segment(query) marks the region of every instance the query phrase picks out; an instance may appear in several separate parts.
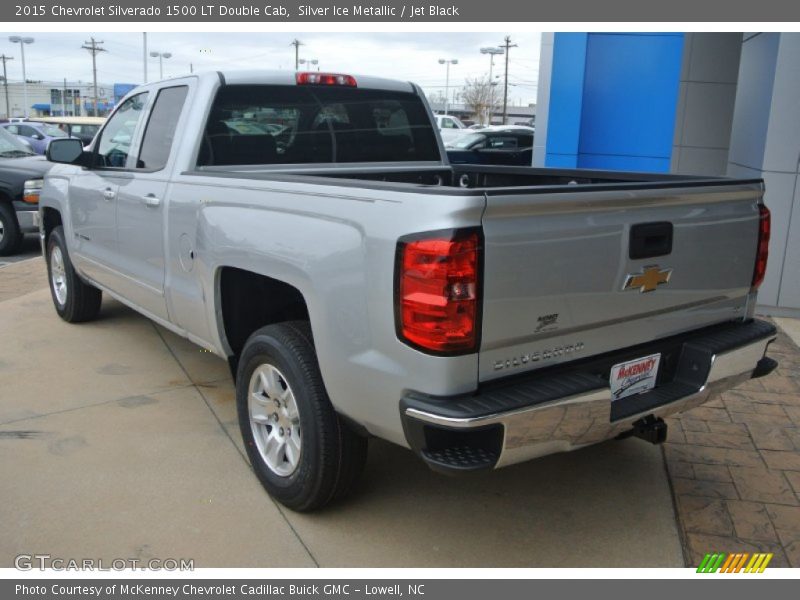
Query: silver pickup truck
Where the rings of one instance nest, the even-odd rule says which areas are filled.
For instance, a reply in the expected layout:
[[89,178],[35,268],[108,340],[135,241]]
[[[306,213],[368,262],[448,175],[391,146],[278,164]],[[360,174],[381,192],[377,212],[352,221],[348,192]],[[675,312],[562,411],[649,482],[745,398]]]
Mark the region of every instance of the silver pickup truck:
[[502,166],[450,166],[422,91],[413,83],[339,74],[253,71],[203,74],[145,85],[129,93],[88,148],[71,139],[52,141],[47,155],[53,163],[40,198],[41,237],[55,309],[69,323],[97,318],[104,292],[228,361],[234,378],[241,433],[256,475],[274,498],[295,510],[314,510],[348,493],[365,464],[368,437],[373,436],[410,448],[431,467],[447,474],[492,469],[630,434],[658,443],[667,436],[663,416],[699,405],[716,393],[776,368],[764,352],[775,336],[774,326],[753,318],[757,290],[766,269],[770,224],[761,181]]

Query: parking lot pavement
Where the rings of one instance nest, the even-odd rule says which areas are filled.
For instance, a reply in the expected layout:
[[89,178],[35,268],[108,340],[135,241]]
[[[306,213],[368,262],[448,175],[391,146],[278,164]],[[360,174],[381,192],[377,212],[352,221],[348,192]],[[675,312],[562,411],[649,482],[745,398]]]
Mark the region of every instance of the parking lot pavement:
[[[665,449],[689,564],[698,565],[705,553],[717,551],[771,552],[775,555],[770,565],[800,567],[800,349],[787,333],[779,331],[778,340],[769,347],[769,355],[779,361],[779,368],[767,377],[748,382],[710,402],[669,421],[670,433]],[[778,324],[793,332],[797,332],[797,320],[780,319]]]
[[20,252],[19,252],[11,256],[0,256],[0,268],[8,264],[11,264],[23,261],[37,256],[41,256],[41,252],[38,234],[27,234],[23,242]]
[[367,468],[357,492],[346,502],[313,515],[299,515],[276,505],[261,488],[245,460],[236,423],[233,389],[224,361],[163,330],[114,301],[106,300],[99,321],[76,326],[61,322],[52,309],[41,260],[0,268],[0,281],[9,274],[21,280],[40,278],[39,291],[0,297],[0,476],[5,483],[0,489],[0,566],[11,566],[16,554],[39,552],[67,558],[194,558],[196,567],[271,566],[682,566],[683,556],[661,449],[633,439],[550,457],[476,477],[452,478],[434,474],[407,450],[372,440]]
[[17,297],[42,288],[46,283],[46,266],[43,259],[36,257],[29,258],[19,262],[0,264],[0,301]]

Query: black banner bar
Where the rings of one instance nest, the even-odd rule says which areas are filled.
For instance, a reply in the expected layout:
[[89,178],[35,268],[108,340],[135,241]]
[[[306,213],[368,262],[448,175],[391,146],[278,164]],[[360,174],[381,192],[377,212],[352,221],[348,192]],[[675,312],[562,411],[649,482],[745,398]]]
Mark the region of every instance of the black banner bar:
[[328,0],[37,0],[25,2],[13,1],[0,4],[0,19],[10,22],[204,22],[410,22],[666,22],[800,22],[800,3],[783,0],[763,0],[756,2],[741,0],[671,0],[667,2],[644,2],[640,0],[490,0],[407,0],[372,0],[368,1]]
[[334,579],[287,579],[275,580],[254,578],[234,580],[164,579],[137,580],[107,579],[83,580],[74,579],[0,580],[0,597],[9,600],[82,600],[92,598],[107,600],[184,600],[202,598],[234,600],[390,600],[401,598],[408,600],[476,600],[501,599],[642,597],[648,600],[672,600],[706,594],[710,597],[722,597],[728,600],[751,599],[756,597],[787,598],[796,596],[796,581],[769,578],[757,575],[726,576],[710,574],[699,575],[690,579],[650,580],[553,580],[525,580],[521,579],[489,580]]

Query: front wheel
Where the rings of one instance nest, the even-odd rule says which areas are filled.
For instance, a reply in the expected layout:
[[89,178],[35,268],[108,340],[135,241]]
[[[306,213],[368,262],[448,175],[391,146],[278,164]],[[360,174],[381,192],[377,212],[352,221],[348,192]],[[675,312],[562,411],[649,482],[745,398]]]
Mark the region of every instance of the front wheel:
[[20,229],[16,215],[13,209],[8,203],[0,201],[0,256],[6,256],[14,254],[18,252],[22,244],[24,237]]
[[101,306],[102,294],[100,290],[82,280],[75,271],[69,258],[64,240],[63,228],[59,225],[49,235],[47,246],[47,261],[48,273],[51,295],[56,311],[61,318],[68,322],[74,323],[92,320],[97,316]]
[[258,478],[271,496],[289,508],[299,511],[312,511],[346,495],[353,487],[364,467],[367,451],[367,440],[350,429],[335,412],[326,393],[316,357],[309,325],[305,322],[287,322],[262,328],[250,336],[242,352],[237,373],[236,397],[240,428],[249,459]]

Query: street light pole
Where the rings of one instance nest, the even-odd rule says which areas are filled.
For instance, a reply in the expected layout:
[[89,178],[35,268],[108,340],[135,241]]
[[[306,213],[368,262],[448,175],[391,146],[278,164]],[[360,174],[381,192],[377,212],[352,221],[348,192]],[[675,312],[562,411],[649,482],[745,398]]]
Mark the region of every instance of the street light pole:
[[318,65],[319,63],[318,59],[298,59],[298,63],[301,65],[307,64],[315,66],[317,66],[317,70],[319,71],[319,67]]
[[8,87],[6,64],[7,60],[13,60],[13,57],[5,56],[4,54],[0,56],[0,60],[2,60],[3,66],[3,81],[5,94],[6,110],[5,117],[11,117],[10,110]]
[[168,52],[158,52],[154,51],[150,52],[150,56],[159,59],[159,79],[163,79],[163,59],[167,59],[171,58],[172,54]]
[[12,36],[8,38],[11,43],[20,43],[23,78],[23,94],[24,100],[23,115],[26,119],[28,116],[28,92],[24,48],[26,44],[31,44],[35,41],[33,37]]
[[143,83],[147,83],[148,78],[147,67],[147,54],[148,56],[147,47],[147,33],[143,31],[143,76],[144,78]]
[[479,49],[481,53],[490,55],[490,64],[489,77],[490,95],[489,120],[488,125],[491,125],[494,111],[494,89],[493,72],[494,56],[504,54],[505,50],[499,47],[487,47]]
[[455,65],[458,64],[458,59],[438,59],[439,64],[446,64],[446,76],[445,97],[444,114],[448,116],[449,100],[449,72],[451,64]]

